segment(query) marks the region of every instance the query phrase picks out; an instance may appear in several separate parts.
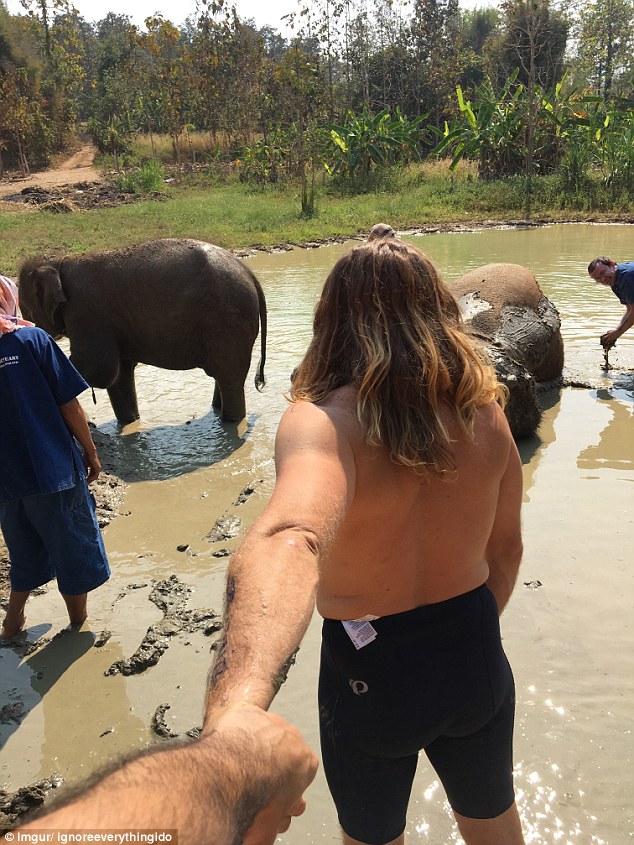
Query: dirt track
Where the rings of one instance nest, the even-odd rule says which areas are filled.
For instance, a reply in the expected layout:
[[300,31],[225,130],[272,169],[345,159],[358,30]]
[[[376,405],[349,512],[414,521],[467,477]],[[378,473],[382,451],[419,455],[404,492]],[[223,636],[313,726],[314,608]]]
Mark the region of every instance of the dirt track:
[[0,180],[0,197],[17,194],[25,188],[34,187],[50,188],[80,183],[101,181],[102,173],[93,166],[96,149],[92,143],[84,143],[80,150],[56,167],[33,173],[26,179],[15,177]]

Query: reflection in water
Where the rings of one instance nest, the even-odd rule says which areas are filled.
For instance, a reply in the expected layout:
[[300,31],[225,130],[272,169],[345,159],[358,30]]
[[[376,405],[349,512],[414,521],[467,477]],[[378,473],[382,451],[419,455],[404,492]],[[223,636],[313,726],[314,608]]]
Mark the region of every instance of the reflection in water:
[[129,482],[166,480],[226,459],[244,444],[256,421],[254,415],[239,424],[223,422],[211,409],[204,417],[187,420],[179,425],[157,426],[147,427],[140,421],[128,425],[121,431],[116,421],[102,428],[103,432],[111,436],[110,446],[117,466],[125,468],[122,477]]
[[604,469],[631,470],[634,466],[634,436],[623,438],[623,431],[631,430],[634,413],[634,403],[629,395],[621,391],[615,391],[599,390],[593,395],[610,410],[612,417],[606,426],[600,433],[600,441],[596,444],[590,444],[579,453],[577,464],[580,469]]
[[530,491],[533,486],[536,473],[542,458],[548,447],[556,439],[555,424],[560,408],[560,401],[561,391],[554,389],[540,396],[539,401],[543,414],[537,435],[523,440],[518,443],[518,448],[522,462],[524,486],[523,502],[530,501]]

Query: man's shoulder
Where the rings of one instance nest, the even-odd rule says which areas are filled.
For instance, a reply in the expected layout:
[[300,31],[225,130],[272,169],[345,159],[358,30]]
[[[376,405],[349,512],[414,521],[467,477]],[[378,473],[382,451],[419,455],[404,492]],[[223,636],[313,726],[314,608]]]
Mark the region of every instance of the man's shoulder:
[[498,402],[493,400],[478,407],[476,411],[475,426],[476,441],[480,439],[485,432],[488,436],[496,438],[500,442],[506,441],[509,442],[513,440],[510,428],[504,411]]
[[294,401],[285,412],[280,423],[280,430],[284,433],[293,436],[315,435],[329,431],[344,434],[353,439],[358,436],[359,424],[356,414],[356,390],[341,388],[331,392],[323,399],[318,402],[303,400]]
[[616,295],[623,304],[634,304],[634,262],[628,262],[617,265],[617,272],[614,289]]

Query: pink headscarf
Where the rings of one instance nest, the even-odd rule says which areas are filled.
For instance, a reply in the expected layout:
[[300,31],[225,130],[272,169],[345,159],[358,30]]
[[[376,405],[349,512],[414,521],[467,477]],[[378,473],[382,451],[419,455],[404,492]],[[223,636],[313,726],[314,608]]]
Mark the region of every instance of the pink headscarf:
[[21,326],[33,326],[33,323],[23,319],[19,316],[18,303],[18,293],[16,285],[9,278],[0,275],[0,335],[14,331]]

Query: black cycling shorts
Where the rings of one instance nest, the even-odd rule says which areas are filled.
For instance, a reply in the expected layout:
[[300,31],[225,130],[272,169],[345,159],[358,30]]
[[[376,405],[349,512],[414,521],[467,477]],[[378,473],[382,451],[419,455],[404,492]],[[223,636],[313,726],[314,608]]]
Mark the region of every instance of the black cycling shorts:
[[372,845],[381,845],[398,837],[405,828],[406,814],[419,752],[423,748],[441,781],[453,810],[466,817],[483,819],[496,817],[513,805],[512,742],[515,700],[513,676],[502,647],[496,600],[485,585],[449,600],[371,621],[377,637],[357,652],[341,621],[324,619],[319,687],[320,734],[324,769],[344,832],[353,838]]

